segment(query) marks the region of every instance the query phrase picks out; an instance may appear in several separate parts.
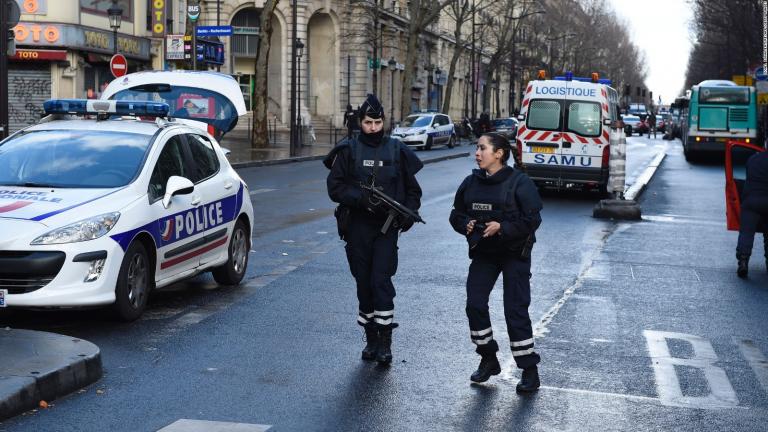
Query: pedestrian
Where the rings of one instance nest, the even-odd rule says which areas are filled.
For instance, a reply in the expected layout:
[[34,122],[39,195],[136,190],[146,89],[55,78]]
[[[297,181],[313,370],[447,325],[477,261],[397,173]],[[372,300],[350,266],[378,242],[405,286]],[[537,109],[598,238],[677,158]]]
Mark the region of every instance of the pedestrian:
[[340,237],[346,241],[346,254],[351,273],[356,282],[358,303],[357,323],[365,329],[366,345],[362,352],[362,360],[375,360],[382,364],[389,364],[392,359],[391,347],[392,331],[397,325],[394,321],[394,306],[395,288],[391,279],[396,273],[398,261],[398,238],[400,233],[408,231],[415,222],[409,218],[400,219],[392,226],[386,227],[387,214],[384,203],[374,198],[361,185],[366,185],[378,188],[388,196],[415,212],[420,208],[422,191],[414,175],[424,166],[413,151],[399,141],[383,134],[384,110],[376,96],[370,94],[359,109],[358,117],[361,124],[361,132],[358,136],[346,140],[332,150],[323,162],[330,170],[327,180],[328,193],[332,201],[339,203],[336,213]]
[[648,138],[652,137],[651,136],[651,133],[653,133],[653,137],[655,140],[656,136],[656,116],[655,114],[652,110],[647,117],[648,127]]
[[[534,342],[528,308],[530,303],[531,249],[535,240],[535,232],[541,222],[542,201],[532,180],[524,173],[520,156],[505,137],[490,132],[479,138],[475,155],[478,168],[465,178],[456,193],[450,219],[452,228],[467,238],[471,262],[466,283],[467,300],[466,307],[471,339],[481,359],[479,366],[469,379],[474,382],[483,382],[502,372],[497,357],[498,345],[493,336],[488,304],[490,294],[500,272],[503,276],[503,296],[505,317],[512,355],[518,368],[523,369],[522,378],[515,389],[520,392],[535,392],[540,384],[537,366],[541,358],[534,350]],[[506,164],[511,155],[515,159],[515,168]]]
[[346,111],[345,109],[343,124],[347,127],[348,131],[347,138],[353,138],[353,132],[358,129],[358,124],[357,113],[352,108],[351,104],[347,104]]
[[751,156],[748,160],[746,166],[746,178],[741,196],[740,227],[736,251],[737,261],[737,275],[742,278],[747,278],[749,261],[753,247],[755,234],[762,223],[763,231],[764,253],[766,261],[766,270],[768,270],[768,228],[768,193],[768,151],[764,151]]

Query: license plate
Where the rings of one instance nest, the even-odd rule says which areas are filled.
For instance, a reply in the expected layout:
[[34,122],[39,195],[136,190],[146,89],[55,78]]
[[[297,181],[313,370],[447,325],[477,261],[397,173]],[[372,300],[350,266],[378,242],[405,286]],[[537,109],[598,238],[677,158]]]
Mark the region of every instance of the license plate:
[[8,291],[7,289],[0,289],[0,308],[2,308],[6,307],[6,299]]
[[542,153],[553,154],[555,153],[555,149],[554,147],[534,146],[532,148],[532,152],[535,153]]

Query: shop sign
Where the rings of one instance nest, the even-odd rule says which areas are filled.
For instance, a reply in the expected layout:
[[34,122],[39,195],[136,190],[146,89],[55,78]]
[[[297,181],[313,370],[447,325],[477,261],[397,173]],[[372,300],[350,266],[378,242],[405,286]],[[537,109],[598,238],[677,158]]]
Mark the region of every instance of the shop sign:
[[39,50],[17,49],[15,55],[9,57],[9,60],[18,61],[62,61],[66,60],[66,51],[60,50]]
[[166,0],[152,0],[152,23],[151,21],[152,29],[152,35],[155,37],[162,37],[165,33],[165,24],[166,4]]
[[20,6],[21,13],[25,14],[36,15],[43,15],[47,14],[47,0],[16,0],[16,3]]
[[[113,32],[88,27],[66,24],[35,22],[22,22],[14,27],[16,46],[64,47],[99,53],[112,54],[113,50]],[[146,60],[150,59],[150,39],[124,35],[117,35],[117,50],[128,57]]]
[[232,33],[238,35],[252,35],[256,36],[260,34],[259,27],[257,27],[232,26]]
[[166,60],[182,60],[185,58],[184,41],[184,35],[166,35]]

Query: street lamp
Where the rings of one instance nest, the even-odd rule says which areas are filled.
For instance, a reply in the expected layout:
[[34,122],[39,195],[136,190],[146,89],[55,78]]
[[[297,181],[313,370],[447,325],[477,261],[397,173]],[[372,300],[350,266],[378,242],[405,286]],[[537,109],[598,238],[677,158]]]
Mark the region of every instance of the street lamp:
[[439,111],[441,110],[442,100],[442,87],[441,83],[442,77],[442,70],[438,67],[435,68],[434,74],[437,78],[437,82],[435,83],[437,88],[437,110]]
[[390,135],[394,128],[394,74],[397,67],[397,63],[393,56],[388,60],[388,66],[391,73],[390,88]]
[[469,108],[469,104],[468,99],[469,99],[470,81],[471,75],[468,71],[464,77],[465,90],[464,95],[464,118],[468,118],[469,114],[468,112]]
[[295,46],[295,50],[296,54],[298,67],[297,68],[297,94],[296,105],[297,103],[296,117],[295,122],[296,120],[297,141],[303,146],[303,137],[301,125],[300,103],[301,97],[301,90],[300,67],[300,62],[303,55],[304,45],[299,37],[297,38]]
[[113,0],[112,6],[107,10],[109,21],[110,28],[113,30],[113,46],[114,44],[113,54],[117,54],[117,31],[121,26],[121,22],[123,10],[117,5],[117,1]]

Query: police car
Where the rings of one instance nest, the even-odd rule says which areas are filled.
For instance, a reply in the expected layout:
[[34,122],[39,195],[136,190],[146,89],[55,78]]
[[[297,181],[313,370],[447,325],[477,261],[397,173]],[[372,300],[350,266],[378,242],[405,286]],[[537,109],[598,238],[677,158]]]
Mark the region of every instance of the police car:
[[456,142],[456,136],[454,124],[450,118],[446,114],[431,113],[421,113],[408,115],[393,131],[392,137],[398,139],[407,145],[422,148],[426,150],[430,149],[435,145],[445,145],[449,148],[453,148]]
[[538,80],[530,82],[527,86],[522,105],[516,143],[529,176],[540,187],[565,188],[573,185],[588,188],[595,188],[604,193],[607,189],[609,169],[609,149],[611,126],[617,118],[618,94],[610,85],[610,80],[600,79],[595,73],[589,78],[576,78],[570,74],[550,80],[544,79],[544,73],[540,71]]
[[164,103],[67,99],[47,101],[43,106],[47,115],[39,124],[21,130],[0,143],[0,296],[3,307],[73,307],[112,305],[119,319],[134,320],[143,313],[150,291],[209,270],[218,284],[237,285],[244,277],[250,250],[253,210],[246,184],[231,167],[217,141],[208,132],[168,118],[169,106]]

